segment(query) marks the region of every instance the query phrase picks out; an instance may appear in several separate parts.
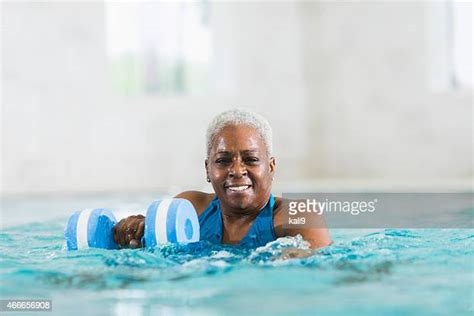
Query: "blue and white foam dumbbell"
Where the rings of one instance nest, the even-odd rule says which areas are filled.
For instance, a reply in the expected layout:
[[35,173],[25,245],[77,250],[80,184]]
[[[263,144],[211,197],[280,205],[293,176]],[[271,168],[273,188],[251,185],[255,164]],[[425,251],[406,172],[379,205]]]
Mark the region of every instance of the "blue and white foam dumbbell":
[[148,207],[145,223],[145,228],[144,239],[146,247],[154,247],[159,244],[166,243],[191,243],[199,241],[200,237],[200,228],[197,214],[193,206],[188,200],[179,198],[156,200]]
[[[145,223],[145,230],[142,242],[145,247],[154,247],[159,244],[166,243],[190,243],[199,241],[200,235],[200,230],[199,223],[195,209],[189,201],[184,199],[164,199],[155,201],[148,207]],[[81,211],[75,212],[69,219],[64,232],[66,240],[67,250],[73,250],[91,248],[96,248],[117,249],[118,247],[113,238],[113,229],[117,221],[115,217],[111,211],[107,209],[87,209]]]
[[66,240],[67,250],[74,250],[90,248],[97,248],[116,249],[118,247],[113,238],[113,228],[117,222],[116,218],[110,210],[102,208],[100,209],[87,209],[75,212],[69,219],[64,232]]

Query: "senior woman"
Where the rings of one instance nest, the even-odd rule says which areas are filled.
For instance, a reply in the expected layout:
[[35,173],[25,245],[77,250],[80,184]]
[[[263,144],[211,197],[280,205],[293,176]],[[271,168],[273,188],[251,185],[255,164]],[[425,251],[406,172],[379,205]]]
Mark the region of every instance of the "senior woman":
[[[188,191],[178,194],[175,198],[184,198],[192,203],[198,215],[200,226],[200,238],[214,243],[233,244],[248,247],[256,247],[261,246],[280,237],[301,235],[313,249],[330,245],[331,239],[321,216],[315,214],[317,224],[307,228],[292,228],[288,225],[284,225],[284,220],[288,221],[289,200],[273,196],[271,192],[276,166],[275,159],[272,155],[272,131],[269,123],[260,115],[247,110],[235,109],[218,114],[210,124],[207,131],[207,156],[205,163],[207,182],[211,183],[215,193],[207,193],[196,191]],[[141,240],[143,235],[145,218],[140,214],[121,220],[114,229],[114,238],[121,247],[142,247]]]

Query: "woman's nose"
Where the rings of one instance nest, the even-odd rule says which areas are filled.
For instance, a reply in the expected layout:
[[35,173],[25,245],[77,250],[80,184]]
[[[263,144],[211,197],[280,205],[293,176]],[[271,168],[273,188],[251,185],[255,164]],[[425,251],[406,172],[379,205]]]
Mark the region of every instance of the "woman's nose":
[[245,176],[247,175],[247,171],[245,165],[241,162],[237,161],[233,163],[229,171],[229,175],[235,177],[240,177]]

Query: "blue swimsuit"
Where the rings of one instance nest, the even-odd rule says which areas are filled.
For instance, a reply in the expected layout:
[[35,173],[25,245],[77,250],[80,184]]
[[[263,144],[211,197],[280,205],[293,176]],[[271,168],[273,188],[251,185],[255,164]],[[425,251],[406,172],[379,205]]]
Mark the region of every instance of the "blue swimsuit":
[[[271,193],[269,200],[264,208],[259,213],[255,219],[251,227],[243,239],[240,241],[239,246],[253,248],[262,246],[276,239],[273,223],[273,209],[276,201]],[[200,239],[208,241],[213,243],[220,244],[222,239],[223,231],[223,226],[220,202],[216,195],[209,205],[199,217],[200,231]]]

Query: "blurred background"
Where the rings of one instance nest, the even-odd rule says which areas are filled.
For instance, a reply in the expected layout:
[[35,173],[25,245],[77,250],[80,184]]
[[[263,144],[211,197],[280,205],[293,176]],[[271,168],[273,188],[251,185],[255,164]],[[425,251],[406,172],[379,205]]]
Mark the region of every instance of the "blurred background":
[[90,194],[121,194],[171,192],[194,189],[211,191],[204,178],[205,131],[210,120],[221,111],[236,107],[253,109],[266,117],[273,126],[277,172],[274,192],[358,190],[473,191],[472,2],[468,1],[218,1],[173,2],[167,1],[1,1],[1,143],[1,190],[3,199]]

